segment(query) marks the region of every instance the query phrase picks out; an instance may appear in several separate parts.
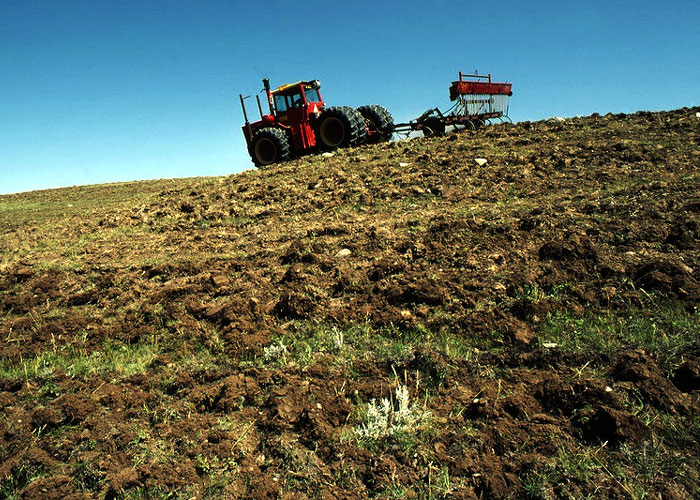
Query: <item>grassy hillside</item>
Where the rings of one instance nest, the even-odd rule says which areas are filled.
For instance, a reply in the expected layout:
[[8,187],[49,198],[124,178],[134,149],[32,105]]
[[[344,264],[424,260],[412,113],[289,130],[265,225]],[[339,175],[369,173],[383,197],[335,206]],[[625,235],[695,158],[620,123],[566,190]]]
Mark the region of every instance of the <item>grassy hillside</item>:
[[79,187],[0,197],[0,499],[366,498],[694,498],[700,490],[700,121],[694,108],[668,112],[597,116],[545,122],[496,125],[482,130],[340,151],[331,157],[311,156],[263,170],[221,178],[199,178]]

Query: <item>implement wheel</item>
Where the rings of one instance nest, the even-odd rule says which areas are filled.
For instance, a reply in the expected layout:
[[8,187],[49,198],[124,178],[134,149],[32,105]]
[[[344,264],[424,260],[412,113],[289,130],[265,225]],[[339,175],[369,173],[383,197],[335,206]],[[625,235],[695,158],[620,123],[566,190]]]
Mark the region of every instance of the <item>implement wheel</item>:
[[394,123],[391,113],[384,107],[377,105],[366,105],[356,109],[362,115],[367,131],[367,143],[376,143],[389,141],[393,135]]
[[322,149],[328,151],[340,148],[355,146],[361,144],[365,141],[367,136],[362,116],[353,108],[342,106],[344,107],[327,107],[316,121],[315,128],[316,139],[318,146]]
[[283,130],[276,128],[263,128],[256,132],[253,138],[250,148],[250,153],[254,164],[258,167],[263,167],[277,162],[288,161],[291,157],[291,150],[288,138],[286,134]]
[[424,136],[428,137],[433,136],[439,136],[445,134],[445,124],[438,116],[433,116],[426,119],[423,123],[423,128],[422,128]]

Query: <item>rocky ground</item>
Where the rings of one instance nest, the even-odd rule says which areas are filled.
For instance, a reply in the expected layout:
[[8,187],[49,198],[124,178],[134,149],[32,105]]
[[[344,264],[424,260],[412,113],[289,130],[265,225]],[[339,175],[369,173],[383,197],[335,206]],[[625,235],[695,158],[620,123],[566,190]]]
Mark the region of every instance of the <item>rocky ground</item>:
[[339,151],[331,157],[311,156],[273,167],[222,178],[170,180],[82,187],[0,197],[0,499],[368,498],[663,498],[696,498],[700,489],[700,121],[697,108],[490,126],[485,129]]

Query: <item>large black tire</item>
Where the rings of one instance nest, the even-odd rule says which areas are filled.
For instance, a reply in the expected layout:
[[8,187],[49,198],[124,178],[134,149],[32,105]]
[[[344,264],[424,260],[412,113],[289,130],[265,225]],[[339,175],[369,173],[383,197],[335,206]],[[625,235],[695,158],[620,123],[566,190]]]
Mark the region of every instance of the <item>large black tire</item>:
[[291,148],[287,134],[283,130],[276,128],[264,128],[259,130],[254,134],[250,149],[250,154],[254,163],[258,167],[263,167],[275,163],[289,160],[291,157]]
[[353,121],[358,130],[357,141],[352,145],[361,145],[365,143],[367,139],[367,132],[365,124],[364,119],[360,113],[355,109],[351,107],[347,106],[340,107],[345,110],[349,115]]
[[428,137],[433,136],[439,136],[444,134],[446,129],[445,124],[438,116],[431,116],[424,120],[422,129],[424,136]]
[[352,108],[344,106],[340,107],[330,107],[325,109],[316,121],[315,126],[315,132],[317,145],[324,150],[329,151],[339,148],[350,147],[359,145],[365,142],[367,136],[362,115]]
[[367,143],[376,143],[389,141],[393,134],[394,122],[391,113],[384,107],[377,105],[367,105],[356,108],[363,117],[367,131]]

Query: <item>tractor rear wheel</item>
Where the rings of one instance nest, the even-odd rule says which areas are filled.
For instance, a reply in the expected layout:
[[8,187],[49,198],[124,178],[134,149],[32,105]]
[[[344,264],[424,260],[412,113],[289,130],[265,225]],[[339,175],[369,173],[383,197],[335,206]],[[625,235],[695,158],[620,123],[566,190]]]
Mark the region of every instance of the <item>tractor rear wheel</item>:
[[356,109],[363,116],[367,132],[367,143],[377,143],[391,140],[393,133],[394,124],[392,114],[384,107],[377,105],[366,105]]
[[253,137],[250,148],[250,153],[254,164],[258,167],[263,167],[278,162],[289,160],[291,157],[291,150],[288,138],[285,132],[281,129],[268,127],[258,130]]
[[362,144],[366,138],[366,131],[362,117],[357,111],[349,107],[343,106],[341,107],[332,107],[326,108],[316,121],[315,127],[315,131],[317,143],[320,148],[328,151],[334,149],[354,146]]

